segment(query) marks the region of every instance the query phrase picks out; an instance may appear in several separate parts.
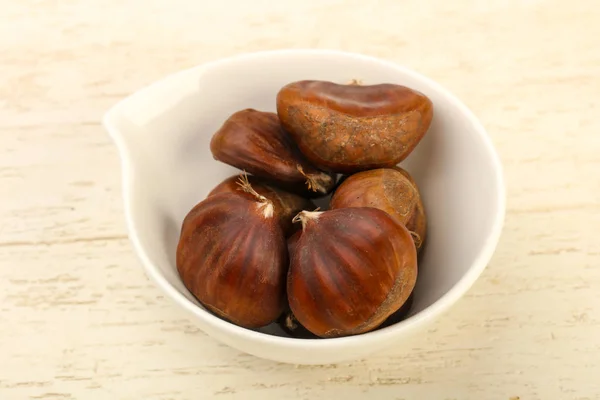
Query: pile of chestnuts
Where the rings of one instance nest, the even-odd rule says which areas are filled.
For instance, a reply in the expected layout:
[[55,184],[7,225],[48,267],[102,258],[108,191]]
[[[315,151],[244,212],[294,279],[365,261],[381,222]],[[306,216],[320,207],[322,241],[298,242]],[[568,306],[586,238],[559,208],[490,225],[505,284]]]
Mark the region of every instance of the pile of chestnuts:
[[[433,114],[433,103],[422,93],[398,84],[361,85],[356,82],[344,84],[325,81],[305,80],[284,85],[276,96],[276,113],[247,109],[233,113],[212,136],[210,150],[216,160],[238,168],[241,172],[215,186],[207,197],[192,208],[183,220],[176,255],[178,273],[186,287],[207,310],[232,323],[253,330],[276,322],[292,336],[300,338],[332,338],[365,333],[403,320],[410,309],[418,270],[418,255],[426,239],[427,221],[419,189],[409,173],[397,165],[411,153],[429,129]],[[314,201],[328,198],[328,206],[318,209]]]

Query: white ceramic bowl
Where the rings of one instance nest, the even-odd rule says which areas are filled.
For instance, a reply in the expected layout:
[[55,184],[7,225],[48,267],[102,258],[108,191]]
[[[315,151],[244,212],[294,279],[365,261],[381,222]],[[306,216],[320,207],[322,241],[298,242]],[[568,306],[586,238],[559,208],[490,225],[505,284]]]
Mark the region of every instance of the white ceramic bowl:
[[[247,54],[213,62],[171,75],[137,92],[118,103],[104,116],[103,124],[118,147],[121,159],[125,213],[130,238],[146,272],[175,303],[189,311],[201,329],[214,338],[242,351],[271,360],[303,364],[333,363],[358,358],[401,343],[408,333],[437,317],[467,291],[485,268],[495,250],[503,224],[505,208],[505,192],[499,159],[484,129],[473,114],[453,95],[430,79],[395,64],[366,56],[335,51],[311,50],[283,50]],[[420,267],[413,308],[409,318],[391,327],[352,337],[316,340],[292,339],[272,325],[257,332],[241,328],[218,318],[204,310],[183,285],[176,271],[175,252],[181,222],[186,213],[223,179],[239,171],[213,159],[209,149],[210,137],[229,115],[238,110],[250,107],[266,111],[275,111],[275,96],[280,87],[290,82],[304,79],[320,79],[344,83],[357,78],[364,84],[388,82],[402,84],[423,92],[434,102],[434,116],[431,128],[416,149],[401,165],[411,173],[421,189],[428,218],[428,237]]]

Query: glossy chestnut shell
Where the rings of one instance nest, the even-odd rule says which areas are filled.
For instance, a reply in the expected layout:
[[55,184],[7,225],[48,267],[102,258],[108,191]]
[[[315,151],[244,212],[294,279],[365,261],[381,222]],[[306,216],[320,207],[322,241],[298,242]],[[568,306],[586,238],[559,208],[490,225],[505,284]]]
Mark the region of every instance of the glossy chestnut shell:
[[302,212],[295,218],[302,221],[303,228],[288,245],[291,251],[287,285],[287,295],[290,308],[299,323],[317,336],[327,338],[359,334],[375,329],[404,304],[415,286],[417,275],[417,253],[410,233],[400,222],[383,211],[375,208],[362,207],[339,209],[321,212]]
[[281,89],[277,96],[277,112],[283,126],[291,135],[303,154],[316,166],[324,170],[342,173],[352,173],[365,170],[396,165],[410,154],[428,130],[433,116],[433,104],[427,96],[407,87],[394,84],[361,85],[353,84],[339,84],[327,81],[305,80],[288,84]]
[[288,134],[282,127],[278,118],[277,114],[250,109],[245,109],[232,114],[212,137],[210,147],[212,154],[215,159],[245,171],[256,176],[268,179],[278,183],[284,188],[298,193],[315,197],[326,195],[335,187],[335,175],[318,170],[304,157]]
[[288,253],[285,238],[278,219],[274,216],[273,207],[270,201],[259,195],[250,193],[220,193],[209,197],[197,204],[186,216],[183,222],[176,255],[177,270],[185,286],[208,310],[233,323],[246,328],[258,328],[275,321],[282,313],[286,304],[285,289],[288,266]]

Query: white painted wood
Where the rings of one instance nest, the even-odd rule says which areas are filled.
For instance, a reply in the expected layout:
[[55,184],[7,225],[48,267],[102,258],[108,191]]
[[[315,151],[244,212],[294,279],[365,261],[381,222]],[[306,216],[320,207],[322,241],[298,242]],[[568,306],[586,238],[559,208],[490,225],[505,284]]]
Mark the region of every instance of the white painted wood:
[[[224,2],[120,0],[15,1],[0,0],[0,365],[0,399],[9,399],[279,399],[505,399],[600,399],[600,273],[600,105],[600,43],[599,6],[593,0],[496,0],[314,1],[270,3],[265,0]],[[488,269],[468,294],[423,335],[366,360],[326,367],[297,367],[270,363],[220,345],[199,331],[143,275],[126,237],[120,194],[120,174],[116,149],[98,122],[105,110],[120,98],[166,74],[213,59],[241,52],[286,47],[336,48],[367,53],[400,62],[441,82],[467,103],[486,125],[504,161],[509,199],[506,226],[498,250]]]

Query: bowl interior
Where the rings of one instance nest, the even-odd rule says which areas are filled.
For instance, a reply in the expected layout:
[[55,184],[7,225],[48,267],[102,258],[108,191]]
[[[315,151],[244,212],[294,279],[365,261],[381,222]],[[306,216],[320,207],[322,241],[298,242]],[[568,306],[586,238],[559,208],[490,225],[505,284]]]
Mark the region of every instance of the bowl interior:
[[[214,160],[209,149],[210,137],[230,114],[246,107],[275,112],[275,95],[282,86],[292,81],[304,79],[321,79],[344,83],[357,78],[364,84],[388,82],[405,85],[429,95],[434,104],[434,117],[431,128],[413,153],[400,165],[410,172],[420,187],[428,217],[428,237],[421,257],[412,315],[427,309],[458,283],[471,268],[484,268],[475,264],[493,234],[501,207],[499,196],[500,175],[493,152],[481,128],[467,110],[449,94],[427,79],[396,66],[364,57],[335,53],[282,52],[256,56],[241,57],[188,70],[169,77],[135,94],[118,105],[110,115],[112,126],[119,132],[132,179],[127,187],[130,217],[135,234],[151,265],[176,290],[201,307],[180,281],[175,265],[175,253],[181,221],[189,210],[223,179],[240,171]],[[276,335],[285,334],[271,325],[260,331]]]

